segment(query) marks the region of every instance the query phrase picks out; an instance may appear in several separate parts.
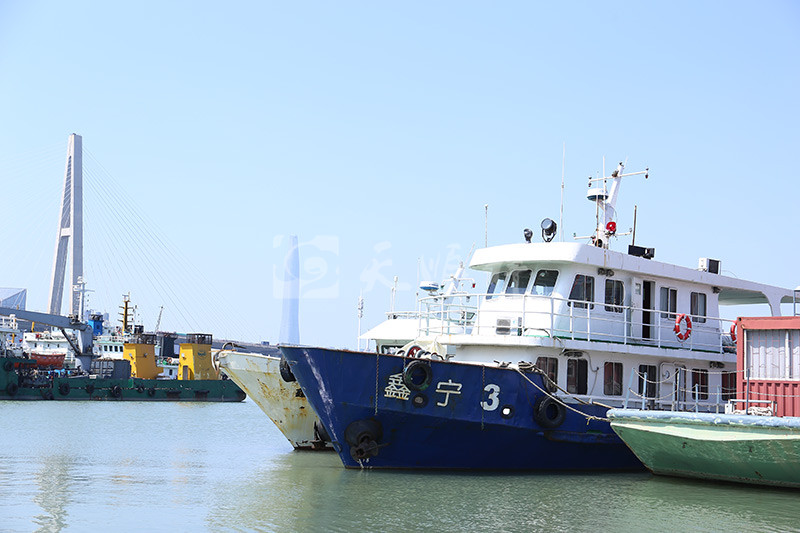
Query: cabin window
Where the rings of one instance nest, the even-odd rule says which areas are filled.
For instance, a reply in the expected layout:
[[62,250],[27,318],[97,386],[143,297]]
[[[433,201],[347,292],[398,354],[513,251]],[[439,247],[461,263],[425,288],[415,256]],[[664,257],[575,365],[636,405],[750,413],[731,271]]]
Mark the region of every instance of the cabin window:
[[706,323],[707,308],[706,304],[707,300],[707,296],[703,293],[691,292],[691,308],[690,312],[694,321],[698,323]]
[[619,280],[606,279],[605,284],[605,311],[620,313],[624,310],[622,307],[624,295],[623,282]]
[[622,363],[612,362],[606,362],[604,365],[604,394],[611,396],[622,396],[622,375],[623,367]]
[[638,391],[639,395],[649,398],[656,398],[656,387],[658,378],[656,365],[639,365],[639,382]]
[[551,296],[557,280],[558,275],[558,271],[554,270],[546,270],[542,269],[537,272],[531,292],[532,295]]
[[502,272],[498,273],[495,273],[491,279],[487,292],[486,300],[492,299],[493,295],[497,295],[503,293],[505,289],[507,274],[506,272]]
[[558,371],[558,359],[551,357],[538,357],[535,364],[541,370],[555,383],[557,383]]
[[675,289],[665,287],[661,287],[660,292],[660,302],[661,318],[664,319],[674,320],[677,307],[677,290]]
[[512,272],[508,284],[506,291],[507,294],[524,294],[527,288],[532,272],[531,270],[517,270]]
[[575,394],[586,394],[587,392],[588,363],[586,359],[567,359],[567,392]]
[[[578,274],[575,278],[570,294],[569,299],[578,301],[568,303],[576,308],[587,308],[587,302],[594,302],[594,277]],[[593,304],[588,304],[590,308],[594,308]]]
[[691,390],[693,399],[698,400],[696,399],[704,400],[708,399],[708,369],[692,369],[692,383]]

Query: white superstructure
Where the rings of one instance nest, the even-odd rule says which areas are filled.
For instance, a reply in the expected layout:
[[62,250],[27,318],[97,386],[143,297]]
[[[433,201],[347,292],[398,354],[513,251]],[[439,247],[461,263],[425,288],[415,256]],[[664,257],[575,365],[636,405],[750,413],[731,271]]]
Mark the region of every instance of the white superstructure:
[[598,224],[589,244],[551,242],[556,225],[545,218],[542,243],[519,243],[476,250],[469,267],[491,275],[486,292],[479,295],[434,295],[421,300],[418,338],[404,348],[408,351],[414,343],[438,356],[477,363],[497,362],[534,364],[546,373],[564,396],[618,406],[631,398],[653,407],[675,407],[675,403],[690,402],[699,410],[716,409],[735,392],[735,344],[729,332],[732,321],[720,318],[719,308],[723,305],[768,304],[773,315],[780,315],[780,304],[793,302],[792,290],[719,275],[719,261],[704,260],[698,270],[652,260],[654,250],[633,246],[625,253],[609,249],[609,241],[617,233],[613,207],[622,177],[640,173],[622,174],[622,164],[611,176],[602,180],[614,180],[609,194],[605,186],[590,189],[589,199],[597,202]]

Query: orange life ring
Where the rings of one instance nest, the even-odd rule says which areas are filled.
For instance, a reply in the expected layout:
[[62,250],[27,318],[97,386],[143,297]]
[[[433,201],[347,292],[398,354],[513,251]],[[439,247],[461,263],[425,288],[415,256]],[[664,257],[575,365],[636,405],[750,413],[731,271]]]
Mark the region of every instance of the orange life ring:
[[736,325],[735,323],[731,325],[730,331],[730,335],[733,342],[736,343]]
[[[676,318],[674,329],[675,334],[680,341],[684,341],[690,337],[692,331],[692,327],[691,316],[684,314],[679,314]],[[686,330],[683,332],[681,332],[681,321],[685,321],[686,325]]]

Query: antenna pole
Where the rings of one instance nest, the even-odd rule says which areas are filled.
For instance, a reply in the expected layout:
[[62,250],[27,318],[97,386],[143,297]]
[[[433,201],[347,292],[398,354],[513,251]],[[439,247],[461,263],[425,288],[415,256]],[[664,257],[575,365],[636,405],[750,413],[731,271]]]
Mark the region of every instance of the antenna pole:
[[394,276],[393,281],[393,285],[391,291],[391,293],[390,312],[394,312],[395,308],[395,300],[397,288],[398,280],[398,276]]
[[632,245],[635,245],[636,230],[637,216],[637,210],[638,206],[636,205],[635,204],[634,209],[633,225],[632,234]]
[[364,302],[363,295],[362,291],[359,296],[357,308],[358,312],[358,333],[357,342],[358,350],[361,350],[361,327],[363,314]]
[[485,203],[485,247],[488,247],[488,209],[489,205]]
[[561,188],[561,203],[560,208],[559,227],[561,227],[561,240],[563,243],[564,239],[563,212],[564,202],[564,193],[565,159],[565,142],[563,143],[562,160],[562,165]]

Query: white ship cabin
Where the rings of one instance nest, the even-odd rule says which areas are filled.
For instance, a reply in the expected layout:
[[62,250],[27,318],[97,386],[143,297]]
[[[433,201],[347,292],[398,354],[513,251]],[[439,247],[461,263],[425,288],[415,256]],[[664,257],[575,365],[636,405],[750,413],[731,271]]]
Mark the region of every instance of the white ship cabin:
[[[420,333],[416,340],[426,352],[477,364],[532,362],[554,382],[555,393],[621,407],[631,400],[649,408],[686,408],[690,402],[696,410],[719,409],[735,392],[736,373],[735,338],[730,332],[733,322],[720,318],[719,308],[724,305],[767,304],[773,316],[780,316],[782,303],[793,303],[793,290],[722,276],[719,261],[702,258],[697,270],[654,261],[654,250],[630,245],[627,254],[609,249],[609,241],[618,237],[615,208],[622,178],[649,175],[649,169],[625,174],[623,162],[608,177],[590,178],[587,198],[595,205],[596,225],[589,244],[552,242],[558,226],[549,218],[542,221],[542,243],[531,243],[532,231],[525,230],[526,242],[476,250],[469,268],[490,273],[485,295],[439,294],[420,300]],[[759,307],[750,314],[763,314]]]
[[124,338],[121,334],[111,333],[96,337],[93,344],[93,353],[97,357],[123,360],[124,344]]
[[491,273],[486,293],[477,295],[436,296],[422,300],[421,337],[437,343],[458,360],[480,362],[505,361],[512,363],[528,360],[544,371],[567,393],[601,398],[612,405],[621,405],[623,399],[647,399],[652,407],[675,408],[675,402],[692,401],[699,410],[711,410],[735,393],[735,342],[730,333],[731,321],[720,318],[720,305],[768,304],[773,315],[780,315],[780,303],[792,303],[794,291],[719,275],[719,261],[701,260],[701,268],[693,269],[662,263],[646,258],[654,252],[631,246],[628,254],[589,244],[546,242],[513,244],[476,250],[469,268]]

